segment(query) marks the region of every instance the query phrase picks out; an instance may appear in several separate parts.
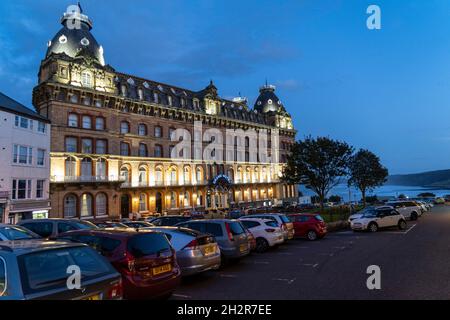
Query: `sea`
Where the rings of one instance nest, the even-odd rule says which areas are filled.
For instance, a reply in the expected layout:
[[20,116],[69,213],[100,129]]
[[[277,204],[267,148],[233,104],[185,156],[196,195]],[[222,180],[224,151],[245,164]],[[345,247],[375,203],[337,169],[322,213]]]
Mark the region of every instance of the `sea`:
[[[401,193],[410,198],[414,198],[419,194],[425,192],[430,192],[434,194],[438,197],[442,197],[450,194],[450,189],[434,188],[415,186],[384,185],[377,188],[370,192],[367,192],[366,196],[371,196],[375,195],[379,197],[398,197]],[[361,194],[358,189],[352,188],[348,188],[347,184],[338,184],[329,192],[328,196],[337,195],[341,197],[344,202],[353,201],[359,201],[361,198]],[[299,189],[301,193],[305,196],[312,196],[316,194],[312,190],[308,189],[301,185]]]

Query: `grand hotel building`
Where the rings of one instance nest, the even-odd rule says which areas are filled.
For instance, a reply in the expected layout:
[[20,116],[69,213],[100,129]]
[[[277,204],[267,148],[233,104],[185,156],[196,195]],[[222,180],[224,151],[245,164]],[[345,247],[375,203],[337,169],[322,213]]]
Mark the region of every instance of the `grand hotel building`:
[[[173,213],[190,210],[269,205],[295,199],[298,187],[280,182],[283,164],[296,135],[291,118],[275,93],[275,87],[266,84],[261,89],[253,109],[248,106],[246,99],[238,98],[229,100],[221,98],[212,82],[203,90],[193,91],[119,72],[105,62],[102,48],[91,33],[92,21],[79,9],[64,14],[61,20],[63,27],[48,44],[48,49],[39,71],[39,83],[33,90],[33,104],[39,113],[51,120],[51,155],[50,195],[52,207],[49,217],[78,217],[82,218],[127,217],[131,214]],[[225,134],[225,129],[255,130],[279,131],[279,139],[267,142],[268,154],[276,145],[280,161],[269,163],[263,162],[249,154],[249,137],[235,142],[243,147],[245,156],[230,162],[197,159],[194,149],[190,159],[170,159],[170,153],[175,144],[170,138],[173,131],[180,128],[189,130],[192,147],[200,139],[203,146],[208,146],[212,138],[203,136],[208,129],[218,129]],[[203,132],[198,135],[194,133],[194,123],[201,123]]]

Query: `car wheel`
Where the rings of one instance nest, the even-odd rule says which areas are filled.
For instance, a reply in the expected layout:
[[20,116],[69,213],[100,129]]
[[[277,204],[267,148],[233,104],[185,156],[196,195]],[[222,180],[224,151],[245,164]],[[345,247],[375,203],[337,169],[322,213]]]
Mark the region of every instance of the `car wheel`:
[[311,230],[309,231],[308,231],[307,235],[307,239],[311,241],[315,241],[317,238],[317,233],[315,231]]
[[405,230],[407,226],[406,221],[402,220],[400,220],[398,224],[398,228],[401,230]]
[[256,241],[256,252],[261,253],[267,251],[268,247],[269,249],[269,244],[266,239],[262,238],[257,238]]
[[378,225],[375,223],[373,222],[369,224],[368,229],[371,232],[377,232],[378,230]]
[[412,218],[410,219],[414,221],[418,219],[418,216],[416,212],[412,212],[410,217]]

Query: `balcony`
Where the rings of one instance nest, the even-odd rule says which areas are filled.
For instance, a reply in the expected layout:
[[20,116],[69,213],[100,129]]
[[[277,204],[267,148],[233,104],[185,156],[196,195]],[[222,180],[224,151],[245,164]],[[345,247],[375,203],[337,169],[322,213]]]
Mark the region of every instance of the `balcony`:
[[53,183],[116,183],[125,181],[123,177],[111,176],[51,176],[50,178],[50,182]]
[[152,188],[159,187],[187,187],[204,186],[209,184],[209,180],[203,180],[195,183],[193,182],[181,182],[169,180],[170,181],[155,181],[150,183],[144,182],[139,182],[135,183],[129,182],[125,182],[121,184],[121,188],[147,188],[154,187]]

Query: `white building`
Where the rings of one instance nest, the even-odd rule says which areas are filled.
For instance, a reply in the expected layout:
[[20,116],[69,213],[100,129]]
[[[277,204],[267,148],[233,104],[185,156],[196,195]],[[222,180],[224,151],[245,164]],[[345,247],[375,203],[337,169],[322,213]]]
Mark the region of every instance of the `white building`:
[[49,166],[50,136],[50,121],[37,113],[5,95],[0,92],[0,222],[9,223],[14,223],[21,219],[31,218],[46,217],[50,208],[49,193],[49,178],[50,170]]

